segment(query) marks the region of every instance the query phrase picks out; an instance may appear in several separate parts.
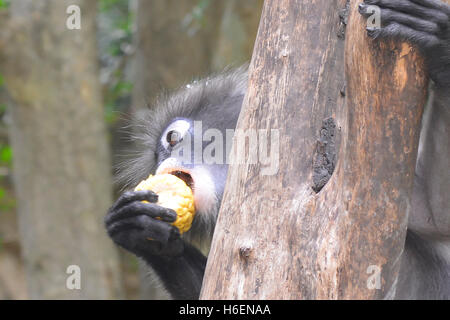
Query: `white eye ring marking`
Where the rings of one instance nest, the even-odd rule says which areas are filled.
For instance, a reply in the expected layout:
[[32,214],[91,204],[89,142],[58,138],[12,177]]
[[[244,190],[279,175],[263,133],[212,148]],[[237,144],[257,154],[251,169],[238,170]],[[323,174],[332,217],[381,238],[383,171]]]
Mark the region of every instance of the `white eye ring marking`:
[[188,121],[184,120],[176,120],[168,126],[164,132],[164,133],[161,138],[161,145],[167,150],[169,149],[170,145],[168,141],[167,140],[167,136],[171,131],[175,131],[179,133],[179,134],[178,138],[180,142],[186,134],[189,129],[191,125]]

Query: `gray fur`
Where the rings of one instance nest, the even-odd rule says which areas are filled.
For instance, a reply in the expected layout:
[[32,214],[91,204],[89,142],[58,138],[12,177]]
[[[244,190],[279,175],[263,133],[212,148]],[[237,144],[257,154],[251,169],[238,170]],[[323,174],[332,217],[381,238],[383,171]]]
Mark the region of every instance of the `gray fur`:
[[[138,113],[129,128],[129,140],[135,144],[126,153],[127,155],[131,154],[132,158],[125,159],[117,166],[117,183],[125,189],[132,188],[156,170],[157,162],[157,143],[167,125],[176,117],[191,118],[207,109],[209,113],[219,111],[223,112],[227,110],[217,110],[225,106],[234,107],[228,103],[238,96],[245,95],[247,84],[247,65],[238,68],[220,73],[184,86],[172,94],[159,97],[154,105]],[[242,106],[238,105],[239,111]]]
[[[125,152],[132,157],[125,158],[118,166],[117,183],[125,189],[132,189],[141,181],[145,179],[157,169],[158,163],[157,155],[158,151],[158,142],[167,126],[176,118],[201,119],[208,127],[222,129],[235,127],[235,122],[240,111],[243,98],[245,94],[247,85],[247,66],[245,65],[237,69],[229,70],[208,78],[196,81],[182,87],[173,94],[159,97],[154,106],[141,111],[133,120],[129,127],[129,140],[133,143],[132,149]],[[218,202],[210,212],[198,212],[189,233],[184,233],[183,238],[194,245],[207,255],[214,229],[222,195],[217,193]],[[209,114],[208,120],[204,120],[205,114]],[[230,123],[224,122],[224,119],[230,119]]]
[[396,299],[450,299],[450,199],[449,195],[450,185],[450,92],[443,91],[431,86],[431,94],[423,118],[415,180],[409,215],[408,233],[399,276]]
[[[450,100],[447,96],[442,97],[431,95],[423,123],[414,191],[407,238],[395,295],[395,299],[450,299],[450,219],[448,213],[448,191],[450,187],[448,179],[450,153],[446,131],[450,126],[449,106],[443,104]],[[137,142],[138,151],[136,158],[125,160],[120,168],[119,181],[127,188],[132,188],[156,170],[157,165],[158,141],[166,128],[175,118],[202,119],[209,128],[234,128],[246,89],[248,68],[244,67],[198,81],[182,88],[172,95],[160,98],[154,109],[143,110],[135,120],[134,126],[140,130],[130,133],[131,140]],[[190,231],[183,236],[185,240],[193,244],[207,256],[219,209],[222,195],[220,193],[215,207],[209,212],[203,212],[197,216]],[[219,176],[216,180],[225,181],[226,176]],[[430,197],[439,199],[430,203]],[[435,189],[430,195],[427,189]],[[230,118],[230,124],[223,121]],[[436,219],[441,222],[436,224]]]
[[[383,19],[381,28],[367,28],[369,37],[406,40],[418,47],[425,59],[428,73],[435,85],[423,124],[416,171],[416,175],[409,216],[408,233],[395,293],[391,289],[388,298],[409,299],[450,299],[450,138],[450,5],[438,0],[408,0],[396,1],[364,0],[358,8],[365,17],[371,16],[367,5],[378,5]],[[155,170],[160,160],[167,152],[158,148],[159,139],[167,125],[175,118],[186,118],[193,121],[202,120],[205,128],[215,128],[223,132],[227,128],[235,127],[246,89],[246,66],[237,70],[228,72],[193,83],[190,88],[184,87],[173,95],[160,98],[155,107],[140,114],[137,124],[139,130],[131,135],[132,140],[138,142],[138,153],[135,159],[127,159],[123,164],[119,178],[127,188],[132,187]],[[198,298],[207,258],[195,248],[178,237],[162,246],[147,242],[144,232],[153,231],[168,235],[155,221],[137,214],[136,202],[140,204],[138,195],[134,192],[134,203],[113,207],[108,214],[107,230],[116,243],[143,258],[157,273],[172,296],[176,298]],[[208,211],[198,215],[190,233],[199,237],[190,240],[198,246],[198,242],[209,244],[213,231],[225,183],[227,169],[226,165],[217,165],[213,168],[203,165],[211,173],[216,191],[217,204]],[[131,195],[125,195],[117,202],[121,204]],[[185,277],[188,270],[191,276]]]

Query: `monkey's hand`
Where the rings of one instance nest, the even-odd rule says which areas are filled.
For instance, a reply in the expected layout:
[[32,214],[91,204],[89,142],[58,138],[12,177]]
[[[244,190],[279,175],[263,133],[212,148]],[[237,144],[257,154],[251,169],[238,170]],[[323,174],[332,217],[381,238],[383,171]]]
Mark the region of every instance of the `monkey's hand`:
[[[206,258],[198,250],[181,239],[179,229],[169,224],[176,220],[177,216],[175,211],[157,205],[158,195],[151,191],[146,190],[142,191],[125,192],[109,210],[105,218],[105,224],[108,233],[115,243],[143,259],[156,271],[166,288],[175,299],[197,299],[199,295],[203,276],[206,264]],[[149,201],[147,203],[141,201]]]
[[[154,204],[158,199],[158,195],[151,191],[146,191],[124,192],[109,210],[105,218],[105,223],[108,234],[116,244],[140,257],[159,256],[176,257],[182,254],[185,246],[184,242],[180,237],[179,229],[169,224],[176,220],[177,216],[176,212],[170,209]],[[148,201],[147,203],[141,201]]]
[[450,5],[440,0],[364,0],[359,7],[359,12],[366,17],[374,16],[375,12],[369,6],[376,6],[380,9],[381,19],[381,27],[367,26],[368,35],[373,38],[390,38],[408,41],[418,47],[423,53],[430,78],[434,81],[437,87],[450,89]]

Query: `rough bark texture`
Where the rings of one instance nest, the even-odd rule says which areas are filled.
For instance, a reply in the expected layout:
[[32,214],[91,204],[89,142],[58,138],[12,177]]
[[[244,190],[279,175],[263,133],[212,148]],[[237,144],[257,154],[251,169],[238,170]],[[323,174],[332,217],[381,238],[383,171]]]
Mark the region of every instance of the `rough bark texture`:
[[[407,221],[406,211],[412,186],[422,107],[425,101],[426,81],[422,75],[421,61],[409,46],[370,41],[365,35],[365,24],[357,12],[358,0],[350,1],[351,14],[346,36],[347,105],[344,109],[339,93],[343,87],[344,65],[342,35],[338,11],[346,5],[346,0],[276,1],[266,0],[250,69],[249,88],[237,128],[280,129],[280,159],[278,175],[260,176],[261,164],[230,165],[228,180],[203,284],[201,299],[371,299],[393,297],[400,257],[403,250]],[[336,125],[335,144],[338,151],[336,168],[328,184],[317,194],[313,191],[315,170],[333,149],[322,147],[331,136],[332,124]],[[381,287],[373,290],[370,284],[372,273],[370,266],[381,269]]]
[[[121,297],[121,290],[117,254],[103,227],[103,217],[112,201],[110,163],[97,70],[96,35],[95,17],[97,2],[88,0],[48,0],[44,1],[14,0],[10,6],[11,26],[0,35],[0,70],[4,77],[7,90],[12,99],[10,136],[14,154],[14,176],[17,199],[22,249],[30,298],[48,299],[52,298],[63,299],[82,298],[103,299]],[[81,30],[67,30],[66,25],[66,8],[73,4],[81,7]],[[69,265],[78,265],[81,269],[81,290],[68,290],[66,286],[66,270]]]

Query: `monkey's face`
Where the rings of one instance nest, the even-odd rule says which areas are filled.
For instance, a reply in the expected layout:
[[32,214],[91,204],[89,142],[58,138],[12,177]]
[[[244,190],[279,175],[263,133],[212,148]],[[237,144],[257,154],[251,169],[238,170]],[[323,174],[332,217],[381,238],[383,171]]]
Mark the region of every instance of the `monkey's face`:
[[158,143],[157,154],[157,165],[156,174],[167,173],[175,175],[184,181],[193,191],[196,211],[199,216],[216,215],[222,198],[225,184],[228,166],[226,163],[226,149],[223,136],[220,129],[214,129],[202,121],[182,118],[177,118],[172,120],[163,132]]

